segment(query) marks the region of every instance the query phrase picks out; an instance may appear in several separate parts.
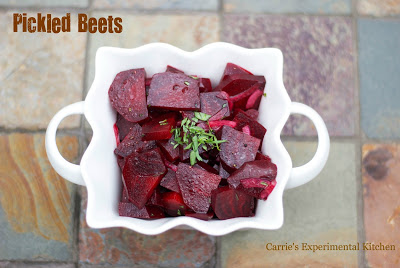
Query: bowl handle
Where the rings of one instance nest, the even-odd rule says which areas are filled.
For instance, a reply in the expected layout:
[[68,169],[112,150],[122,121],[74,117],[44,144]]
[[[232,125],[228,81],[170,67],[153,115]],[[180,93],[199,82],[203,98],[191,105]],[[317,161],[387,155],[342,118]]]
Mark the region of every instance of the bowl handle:
[[300,114],[305,116],[309,118],[314,124],[316,128],[318,136],[318,145],[317,150],[313,158],[307,163],[301,166],[293,168],[292,169],[288,182],[285,189],[289,189],[300,186],[310,181],[318,175],[321,171],[325,165],[329,155],[330,145],[330,141],[328,131],[324,122],[320,115],[316,111],[310,107],[304,104],[296,102],[292,102],[291,107],[291,114]]
[[64,159],[60,153],[57,147],[56,140],[56,135],[57,129],[61,121],[66,117],[70,115],[77,114],[84,114],[84,101],[80,101],[62,108],[52,119],[49,124],[46,132],[45,141],[45,145],[48,158],[55,171],[64,178],[76,184],[86,186],[82,176],[81,169],[80,165],[73,164]]

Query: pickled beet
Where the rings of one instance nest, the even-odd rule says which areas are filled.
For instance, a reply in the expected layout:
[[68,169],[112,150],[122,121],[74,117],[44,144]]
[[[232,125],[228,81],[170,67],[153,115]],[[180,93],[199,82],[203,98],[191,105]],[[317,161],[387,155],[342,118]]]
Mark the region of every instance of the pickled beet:
[[153,219],[161,218],[165,218],[165,215],[162,209],[156,206],[148,205],[140,209],[135,206],[134,204],[130,203],[128,203],[120,202],[118,208],[120,217],[121,216],[137,218],[148,219],[155,218]]
[[228,104],[228,100],[218,97],[220,96],[220,92],[210,92],[206,93],[200,93],[201,111],[201,112],[206,114],[211,115],[210,121],[223,119],[224,118],[230,116],[230,112]]
[[167,64],[166,72],[179,73],[184,73],[184,72],[172,66],[168,65]]
[[148,112],[146,103],[145,80],[146,75],[145,71],[142,67],[141,69],[133,69],[121,72],[117,74],[108,91],[110,101],[113,108],[127,120],[133,122],[138,122],[143,120],[147,118]]
[[185,205],[184,201],[181,195],[181,194],[174,192],[167,192],[162,194],[162,198],[163,206],[166,212],[171,216],[181,216],[185,215],[186,211],[189,209],[187,205]]
[[262,142],[265,135],[267,131],[265,127],[249,116],[244,112],[242,111],[238,111],[238,112],[234,118],[233,121],[237,123],[235,129],[240,130],[244,129],[242,128],[246,126],[250,127],[250,132],[252,136],[257,138],[261,140],[260,146],[261,144],[262,146]]
[[238,131],[228,126],[223,126],[221,134],[221,140],[225,140],[228,142],[221,143],[220,148],[221,148],[220,155],[221,161],[224,166],[224,169],[231,171],[235,170],[241,167],[244,163],[255,160],[256,153],[260,144],[260,139],[250,136],[240,131]]
[[171,130],[176,124],[176,114],[174,113],[168,113],[155,118],[152,120],[144,124],[142,128],[143,134],[142,140],[146,141],[153,140],[161,140],[170,139],[172,136]]
[[197,162],[194,166],[194,167],[202,169],[211,173],[216,174],[218,175],[219,173],[218,171],[206,163],[201,161]]
[[153,193],[146,203],[146,207],[148,205],[153,205],[162,207],[163,206],[162,199],[162,194],[159,186],[154,189]]
[[259,114],[258,110],[253,109],[249,109],[245,111],[246,115],[252,119],[257,121]]
[[192,78],[184,74],[180,73],[165,72],[156,74],[153,76],[149,90],[149,94],[147,100],[147,106],[172,110],[191,110],[200,111],[199,81]]
[[167,171],[162,158],[160,150],[158,148],[140,153],[134,153],[127,158],[123,171],[123,177],[124,185],[128,193],[129,200],[136,206],[141,209],[152,195],[154,190],[161,180],[163,176]]
[[238,217],[248,217],[253,216],[254,201],[254,197],[251,196],[243,192],[233,189],[228,186],[223,186],[225,187],[220,187],[212,191],[211,205],[214,212],[217,217],[221,220],[233,218]]
[[240,180],[240,183],[237,189],[246,193],[258,199],[265,200],[266,200],[274,188],[276,184],[276,180],[269,180],[262,178],[246,178],[248,179],[244,179]]
[[218,86],[213,90],[216,91],[223,91],[227,92],[230,96],[234,96],[239,94],[247,90],[257,83],[259,89],[260,88],[264,89],[264,87],[266,82],[264,76],[257,76],[249,74],[234,74],[232,75],[228,75],[224,76],[222,80]]
[[170,169],[169,168],[167,172],[161,180],[160,185],[170,190],[175,192],[180,193],[180,191],[176,176],[176,172]]
[[231,63],[227,63],[227,64],[224,70],[222,77],[223,78],[228,75],[241,74],[249,74],[251,75],[252,73],[241,67],[235,64]]
[[117,155],[122,157],[126,157],[130,155],[134,152],[139,152],[155,148],[156,146],[155,141],[142,141],[142,135],[143,137],[142,128],[139,124],[134,124],[136,125],[133,125],[130,131],[126,136],[124,139],[117,147],[114,151]]
[[277,169],[276,165],[269,161],[265,160],[256,160],[254,161],[245,163],[243,166],[236,171],[232,173],[230,177],[228,178],[228,182],[231,186],[235,188],[239,186],[241,180],[249,178],[262,178],[271,180],[276,178],[277,173]]
[[131,122],[125,119],[122,115],[118,114],[117,115],[117,119],[116,124],[118,128],[119,132],[119,137],[121,141],[122,141],[134,126],[136,123]]
[[212,90],[211,80],[208,78],[199,78],[199,91],[202,92],[211,92]]
[[214,212],[212,211],[210,211],[206,213],[187,212],[186,212],[185,216],[196,218],[198,219],[207,221],[213,218],[214,214]]
[[168,140],[160,140],[156,142],[163,153],[167,160],[172,162],[178,159],[179,157],[179,149],[178,147],[174,148],[175,145],[173,144],[174,140],[174,137],[172,137]]
[[264,155],[260,152],[257,152],[256,156],[256,160],[265,160],[269,162],[272,162],[271,158],[268,156]]
[[185,204],[194,211],[198,213],[206,213],[210,207],[211,195],[211,191],[217,188],[221,178],[220,176],[206,171],[183,163],[178,163],[178,170],[176,174],[179,187]]

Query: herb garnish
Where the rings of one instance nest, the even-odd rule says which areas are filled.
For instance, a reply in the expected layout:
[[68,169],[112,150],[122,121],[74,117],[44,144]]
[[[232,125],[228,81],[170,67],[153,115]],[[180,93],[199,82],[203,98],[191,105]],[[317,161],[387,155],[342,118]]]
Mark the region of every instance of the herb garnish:
[[185,81],[184,84],[188,86],[191,84],[187,81]]
[[165,120],[159,121],[159,123],[162,127],[163,126],[168,124],[167,119],[163,119]]
[[214,134],[211,128],[207,131],[200,127],[195,124],[200,120],[208,123],[208,121],[211,117],[211,115],[199,112],[194,112],[194,116],[192,119],[186,118],[181,121],[181,127],[173,128],[170,133],[173,133],[174,142],[170,143],[174,145],[174,149],[178,147],[179,145],[184,146],[185,150],[191,149],[190,156],[190,164],[193,165],[198,161],[203,161],[199,153],[199,147],[203,148],[204,150],[216,148],[220,151],[219,144],[227,141],[225,140],[218,140]]
[[266,97],[267,97],[267,93],[263,93],[263,96]]

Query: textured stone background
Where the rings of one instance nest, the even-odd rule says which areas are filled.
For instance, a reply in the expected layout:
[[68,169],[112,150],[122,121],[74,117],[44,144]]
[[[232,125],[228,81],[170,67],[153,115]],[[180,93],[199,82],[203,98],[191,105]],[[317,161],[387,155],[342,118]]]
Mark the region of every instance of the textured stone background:
[[[238,0],[150,0],[146,1],[128,0],[0,0],[0,263],[0,267],[92,267],[347,267],[400,267],[400,261],[400,58],[400,0],[337,0],[305,1],[285,0],[280,1]],[[285,224],[277,231],[246,230],[219,237],[211,237],[193,230],[172,230],[157,236],[145,236],[120,228],[97,230],[88,227],[85,220],[87,196],[85,188],[71,184],[57,175],[48,162],[44,147],[45,129],[52,116],[62,107],[84,99],[93,80],[95,51],[101,46],[135,47],[154,41],[166,42],[191,51],[211,42],[224,41],[251,48],[264,47],[279,47],[284,54],[284,82],[291,99],[312,106],[324,118],[331,136],[331,153],[326,166],[317,178],[305,186],[284,192]],[[15,11],[33,14],[40,12],[60,16],[71,11],[74,27],[77,13],[86,13],[95,17],[110,15],[122,17],[124,30],[121,34],[97,34],[79,33],[73,27],[72,32],[55,35],[42,33],[33,34],[12,32],[11,17]],[[292,157],[294,166],[302,165],[312,157],[317,147],[315,127],[305,117],[291,116],[282,133],[285,146]],[[82,117],[73,116],[62,122],[57,139],[60,150],[68,160],[78,163],[91,137],[91,128]],[[265,246],[269,241],[276,244],[295,243],[380,243],[396,245],[396,251],[322,251],[314,253],[309,251],[266,251]]]

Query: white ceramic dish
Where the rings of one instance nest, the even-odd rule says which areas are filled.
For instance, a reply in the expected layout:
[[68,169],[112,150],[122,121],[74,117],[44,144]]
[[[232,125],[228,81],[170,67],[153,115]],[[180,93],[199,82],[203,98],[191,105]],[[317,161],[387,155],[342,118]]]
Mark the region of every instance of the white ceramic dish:
[[[249,49],[226,43],[213,43],[193,52],[187,52],[170,45],[161,43],[154,43],[132,49],[105,47],[99,48],[96,54],[95,77],[85,101],[69,105],[58,112],[51,121],[46,132],[46,148],[49,159],[55,170],[63,177],[70,181],[87,187],[88,196],[87,219],[88,225],[93,228],[125,227],[143,234],[154,235],[184,224],[209,235],[223,235],[242,228],[277,229],[283,225],[283,208],[282,201],[283,191],[303,184],[311,180],[321,171],[327,160],[330,146],[328,132],[322,119],[314,110],[303,104],[291,102],[282,81],[283,63],[283,56],[280,50],[275,48]],[[108,96],[108,90],[116,74],[127,69],[144,67],[148,76],[165,71],[166,65],[171,65],[188,73],[210,78],[214,87],[218,82],[228,61],[237,64],[257,75],[265,75],[267,82],[265,90],[267,97],[261,99],[259,120],[268,130],[263,142],[262,151],[270,156],[278,168],[277,185],[267,201],[258,201],[255,217],[243,217],[226,220],[218,220],[204,221],[189,217],[179,217],[150,220],[122,217],[118,215],[118,204],[121,192],[121,175],[113,152],[116,146],[113,128],[116,118],[116,113],[111,107]],[[291,159],[280,139],[280,134],[285,123],[291,113],[303,114],[312,120],[317,130],[319,143],[316,154],[310,162],[300,167],[293,168]],[[71,114],[84,114],[93,129],[93,136],[90,144],[83,156],[80,165],[71,164],[64,159],[59,152],[55,142],[56,130],[62,119]]]

